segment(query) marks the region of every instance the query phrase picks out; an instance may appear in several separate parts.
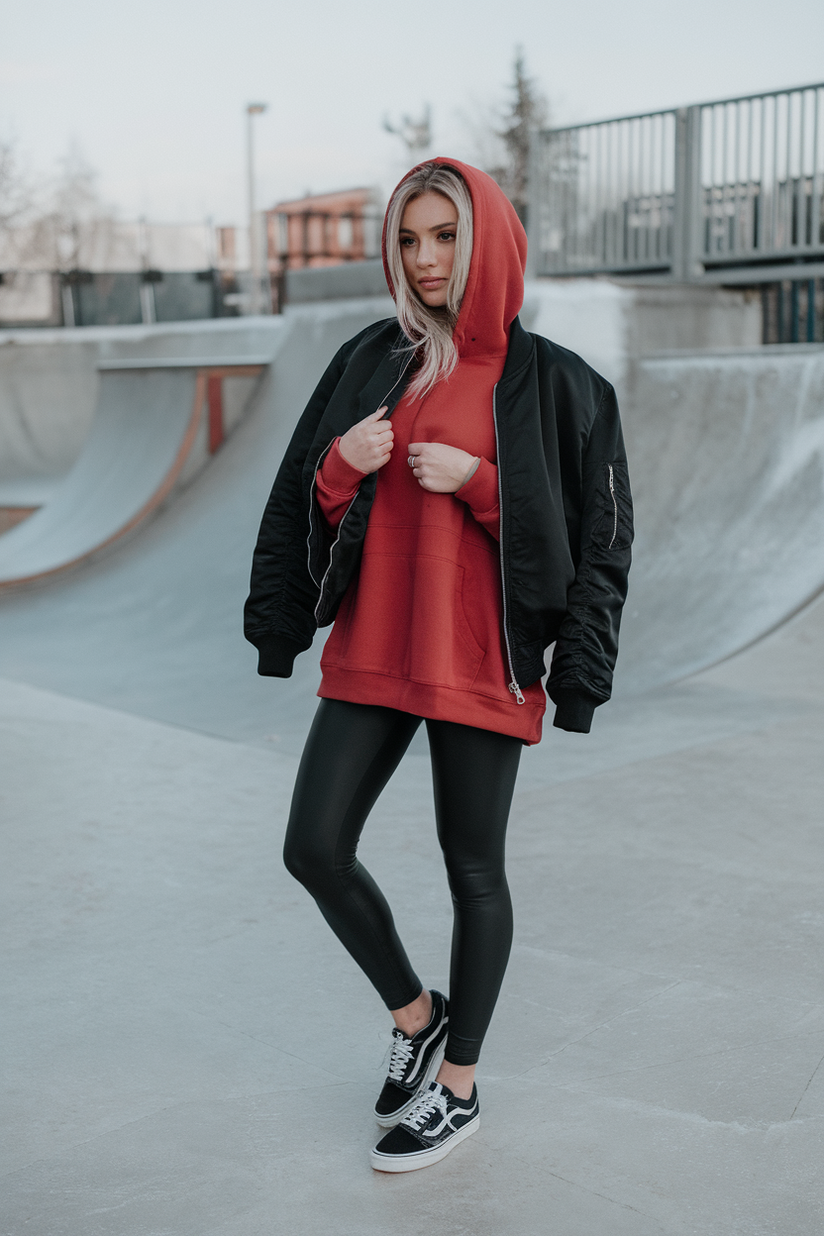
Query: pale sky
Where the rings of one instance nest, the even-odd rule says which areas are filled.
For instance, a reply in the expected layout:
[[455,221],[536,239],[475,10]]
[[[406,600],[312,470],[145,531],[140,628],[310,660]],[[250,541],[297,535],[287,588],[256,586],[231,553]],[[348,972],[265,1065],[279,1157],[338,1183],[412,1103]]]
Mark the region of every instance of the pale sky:
[[145,0],[140,4],[111,0],[41,0],[36,5],[3,0],[0,25],[0,137],[13,138],[30,169],[47,176],[73,141],[99,173],[101,193],[126,217],[147,216],[158,221],[243,222],[245,211],[243,107],[250,100],[266,101],[270,110],[257,120],[259,203],[366,183],[389,189],[405,165],[400,141],[382,131],[381,120],[432,106],[437,153],[473,159],[471,129],[464,119],[505,98],[516,44],[523,45],[529,73],[547,95],[556,123],[570,123],[824,80],[824,0],[680,0],[563,0],[417,0],[412,4],[382,0]]

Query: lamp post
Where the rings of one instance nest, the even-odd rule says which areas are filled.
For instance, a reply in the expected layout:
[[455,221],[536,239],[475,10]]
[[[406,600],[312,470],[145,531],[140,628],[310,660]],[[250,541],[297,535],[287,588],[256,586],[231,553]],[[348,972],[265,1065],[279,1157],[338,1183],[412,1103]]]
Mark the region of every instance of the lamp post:
[[254,152],[253,141],[253,117],[266,111],[268,105],[260,102],[248,104],[246,108],[247,120],[247,177],[251,284],[249,302],[249,313],[258,314],[264,311],[268,297],[264,298],[263,291],[263,255],[261,249],[261,239],[255,207]]

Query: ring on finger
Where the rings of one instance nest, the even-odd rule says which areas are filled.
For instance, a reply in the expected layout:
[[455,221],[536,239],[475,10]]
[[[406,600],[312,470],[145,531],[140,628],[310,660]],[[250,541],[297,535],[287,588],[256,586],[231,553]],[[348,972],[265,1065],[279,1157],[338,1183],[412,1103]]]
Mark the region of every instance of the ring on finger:
[[414,469],[416,462],[417,456],[410,454],[408,457],[408,463],[409,467]]

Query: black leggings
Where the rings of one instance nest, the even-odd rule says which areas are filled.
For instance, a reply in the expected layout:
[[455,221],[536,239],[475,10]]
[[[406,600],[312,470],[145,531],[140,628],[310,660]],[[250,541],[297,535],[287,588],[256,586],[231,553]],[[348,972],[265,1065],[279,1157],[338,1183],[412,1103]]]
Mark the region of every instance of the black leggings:
[[[375,882],[356,857],[357,845],[367,816],[408,747],[421,719],[389,708],[322,699],[309,734],[298,773],[285,842],[284,861],[289,871],[311,892],[328,923],[373,984],[389,1009],[400,1009],[419,997],[423,988],[398,937],[389,906]],[[450,978],[450,1019],[445,1058],[456,1065],[475,1064],[497,999],[511,948],[512,910],[504,868],[505,833],[522,745],[520,739],[455,723],[427,720],[433,775],[437,830],[445,861],[454,909]]]

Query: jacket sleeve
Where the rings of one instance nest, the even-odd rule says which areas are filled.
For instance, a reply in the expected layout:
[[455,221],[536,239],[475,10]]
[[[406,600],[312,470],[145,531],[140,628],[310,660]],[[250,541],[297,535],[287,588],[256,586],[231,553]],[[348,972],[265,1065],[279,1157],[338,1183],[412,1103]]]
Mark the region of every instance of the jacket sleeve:
[[633,516],[628,471],[615,393],[611,386],[606,386],[584,448],[581,473],[582,509],[579,558],[575,578],[568,592],[567,609],[557,638],[546,690],[556,705],[555,727],[577,732],[589,732],[595,707],[610,698],[613,672],[617,655],[620,618],[627,591],[633,533]]
[[259,651],[258,673],[269,676],[290,677],[295,656],[311,646],[317,626],[314,614],[319,590],[309,571],[307,545],[309,515],[303,482],[304,466],[324,411],[345,369],[348,345],[344,345],[329,365],[299,420],[277,473],[263,516],[253,557],[250,590],[244,611],[244,635]]

